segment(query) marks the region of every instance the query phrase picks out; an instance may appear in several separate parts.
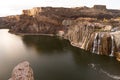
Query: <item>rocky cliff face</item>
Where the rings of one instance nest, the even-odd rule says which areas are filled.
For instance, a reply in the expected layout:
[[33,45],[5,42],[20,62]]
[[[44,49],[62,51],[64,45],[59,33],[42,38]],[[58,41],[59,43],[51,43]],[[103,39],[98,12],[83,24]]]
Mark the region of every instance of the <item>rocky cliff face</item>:
[[6,18],[6,22],[8,23],[7,27],[8,26],[11,28],[10,31],[13,32],[26,33],[24,32],[35,33],[52,33],[56,34],[60,30],[66,30],[66,25],[64,25],[62,24],[64,20],[74,20],[81,17],[86,18],[86,17],[100,19],[105,19],[103,18],[107,19],[114,18],[120,16],[120,11],[116,10],[112,11],[114,10],[109,10],[103,7],[106,7],[104,6],[97,5],[92,8],[85,7],[71,8],[60,8],[44,7],[38,7],[28,10],[23,10],[23,14],[22,15],[14,16],[9,16]]
[[45,12],[40,14],[36,11],[38,10],[39,12],[39,8],[37,8],[37,10],[30,12],[29,13],[25,11],[22,12],[24,12],[23,15],[20,16],[20,20],[17,21],[19,22],[16,22],[14,26],[11,27],[10,32],[19,33],[38,33],[51,34],[55,34],[60,30],[62,30],[66,27],[62,26],[62,22],[63,18],[57,15],[50,13],[52,14],[45,13]]
[[101,55],[115,56],[118,57],[120,49],[120,42],[119,44],[120,36],[119,37],[120,30],[119,32],[120,28],[120,27],[116,27],[111,25],[113,24],[108,24],[105,22],[98,21],[94,19],[90,19],[90,18],[86,20],[81,18],[74,20],[74,24],[70,25],[70,27],[69,27],[67,32],[64,37],[70,41],[73,46],[76,46],[80,48],[84,49],[93,53],[95,53]]
[[5,28],[9,29],[14,26],[16,25],[16,24],[20,19],[20,15],[16,15],[14,16],[10,16],[4,17],[0,17],[0,28]]
[[41,34],[56,34],[59,36],[61,36],[69,40],[73,46],[76,46],[80,48],[84,49],[88,51],[102,55],[116,56],[119,60],[119,52],[120,48],[119,37],[120,31],[119,33],[120,27],[120,20],[119,15],[120,17],[120,11],[118,10],[116,10],[106,9],[106,6],[96,5],[92,8],[85,7],[71,8],[61,8],[43,7],[38,7],[28,10],[23,10],[23,14],[21,15],[15,16],[11,16],[4,18],[4,21],[10,25],[8,25],[10,28],[10,32],[15,33],[29,33],[36,34],[34,33]]

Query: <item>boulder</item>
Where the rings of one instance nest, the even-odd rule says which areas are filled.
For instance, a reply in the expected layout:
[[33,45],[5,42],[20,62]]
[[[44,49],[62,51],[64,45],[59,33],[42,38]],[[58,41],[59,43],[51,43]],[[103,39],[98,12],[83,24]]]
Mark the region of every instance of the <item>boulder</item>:
[[9,80],[34,80],[33,71],[31,67],[30,66],[29,62],[25,61],[21,63],[20,63],[13,69],[11,77]]

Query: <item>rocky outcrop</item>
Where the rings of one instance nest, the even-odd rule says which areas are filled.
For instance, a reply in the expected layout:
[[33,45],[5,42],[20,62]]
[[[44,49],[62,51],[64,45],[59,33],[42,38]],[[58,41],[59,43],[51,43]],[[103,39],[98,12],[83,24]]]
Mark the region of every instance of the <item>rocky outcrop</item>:
[[48,15],[55,16],[60,16],[62,18],[72,18],[85,17],[100,18],[111,18],[120,16],[120,11],[118,10],[116,10],[106,9],[106,6],[104,5],[94,5],[94,6],[93,8],[85,7],[87,6],[81,7],[71,8],[67,8],[57,7],[59,8],[55,7],[57,8],[49,7],[36,7],[32,9],[28,10],[23,10],[23,14],[32,16],[35,15],[41,15],[50,16]]
[[33,71],[31,67],[30,66],[29,62],[25,61],[19,64],[14,68],[10,79],[8,80],[34,80]]
[[[59,30],[65,30],[66,32],[67,27],[65,26],[68,26],[74,23],[71,23],[71,20],[75,20],[79,18],[94,18],[99,21],[101,21],[98,19],[108,19],[112,18],[110,19],[120,16],[120,11],[117,10],[115,11],[107,9],[106,8],[104,5],[96,5],[92,8],[85,7],[69,8],[64,8],[60,7],[62,8],[45,7],[36,7],[32,9],[27,10],[23,10],[23,14],[21,15],[14,16],[10,16],[6,17],[5,22],[9,23],[5,26],[11,27],[10,32],[17,33],[17,32],[20,33],[43,33],[43,32],[47,34],[48,33],[55,34],[59,32]],[[114,25],[115,23],[118,24],[118,20],[117,23],[112,20],[111,23],[112,24]],[[111,21],[109,20],[108,24]],[[105,20],[106,22],[107,24],[107,20]],[[67,23],[66,21],[67,19]]]
[[94,53],[101,55],[105,55],[118,57],[117,58],[118,61],[120,58],[119,54],[120,50],[120,33],[119,29],[120,31],[119,27],[113,27],[112,25],[108,25],[107,23],[107,25],[103,23],[92,22],[88,20],[88,21],[86,20],[82,22],[81,19],[77,19],[73,22],[76,24],[70,25],[70,26],[67,32],[64,37],[70,41],[72,45],[83,49],[91,52]]
[[106,10],[106,5],[94,5],[94,7],[92,8],[97,9]]
[[4,17],[0,17],[0,28],[5,28],[9,29],[16,25],[16,24],[20,19],[20,15],[16,15],[14,16],[10,16]]
[[[76,23],[77,24],[71,26],[68,30],[67,35],[66,33],[65,38],[70,40],[71,44],[78,47],[89,51],[95,53],[100,54],[104,54],[106,55],[111,54],[109,47],[110,46],[106,44],[112,43],[108,40],[111,38],[111,37],[108,32],[103,32],[104,28],[106,28],[106,25],[102,25],[99,23],[82,22],[81,22],[80,22]],[[104,50],[104,46],[106,49],[107,50]]]

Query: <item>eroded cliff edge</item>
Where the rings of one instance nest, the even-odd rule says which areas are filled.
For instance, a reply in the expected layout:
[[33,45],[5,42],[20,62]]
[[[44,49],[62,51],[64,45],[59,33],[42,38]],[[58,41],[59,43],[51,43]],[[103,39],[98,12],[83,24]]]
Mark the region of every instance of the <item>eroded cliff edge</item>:
[[64,37],[64,38],[69,40],[73,46],[77,46],[78,47],[97,54],[104,55],[113,56],[117,57],[118,61],[120,58],[120,34],[120,11],[118,10],[114,10],[108,9],[107,10],[105,5],[95,5],[94,7],[90,8],[86,7],[68,8],[62,8],[42,7],[38,7],[28,10],[23,10],[23,14],[15,16],[10,16],[3,18],[2,17],[1,23],[7,23],[3,25],[7,25],[10,30],[10,32],[17,34],[52,34]]

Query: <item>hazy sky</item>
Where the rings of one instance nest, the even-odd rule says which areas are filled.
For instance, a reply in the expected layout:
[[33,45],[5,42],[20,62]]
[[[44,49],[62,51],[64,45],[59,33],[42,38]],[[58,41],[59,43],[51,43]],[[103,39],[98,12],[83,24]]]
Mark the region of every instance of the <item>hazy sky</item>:
[[34,7],[47,6],[62,7],[73,7],[86,6],[91,7],[95,4],[98,4],[107,5],[107,8],[118,9],[120,9],[120,0],[0,0],[0,16],[10,15],[14,14],[18,14],[18,13],[20,14],[22,9],[26,9]]

